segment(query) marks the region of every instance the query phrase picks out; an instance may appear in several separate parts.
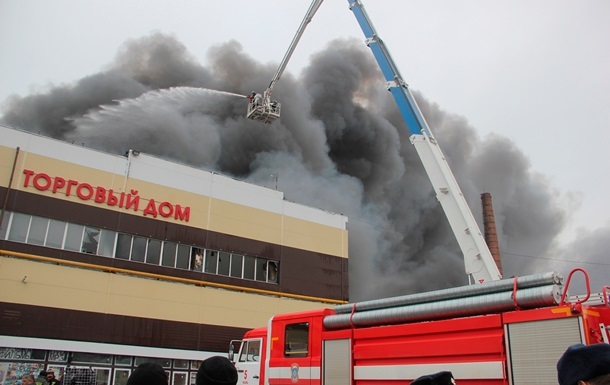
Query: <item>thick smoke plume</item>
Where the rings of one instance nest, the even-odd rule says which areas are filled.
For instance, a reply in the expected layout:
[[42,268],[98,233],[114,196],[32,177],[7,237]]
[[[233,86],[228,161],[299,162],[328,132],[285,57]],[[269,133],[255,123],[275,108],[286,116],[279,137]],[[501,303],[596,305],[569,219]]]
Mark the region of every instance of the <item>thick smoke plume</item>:
[[[56,87],[47,93],[11,98],[5,102],[3,120],[8,125],[121,155],[131,148],[182,163],[222,172],[256,184],[283,190],[287,199],[349,216],[350,296],[352,301],[418,292],[467,284],[461,253],[418,157],[408,138],[409,134],[389,93],[384,89],[382,77],[369,50],[358,41],[338,40],[314,56],[299,78],[286,73],[276,87],[274,97],[282,102],[282,119],[269,126],[245,119],[246,100],[227,93],[244,94],[265,89],[277,67],[256,62],[234,41],[209,49],[207,65],[198,64],[179,41],[159,33],[126,43],[107,71],[84,78],[72,85]],[[594,285],[607,284],[608,266],[603,257],[610,244],[610,227],[580,235],[575,243],[561,247],[557,240],[579,202],[555,190],[545,177],[534,172],[524,154],[508,139],[495,135],[481,139],[465,118],[444,112],[417,92],[416,98],[444,152],[476,218],[481,218],[480,193],[492,193],[505,277],[551,271],[565,273],[578,264],[592,271]],[[566,262],[577,260],[586,264]]]

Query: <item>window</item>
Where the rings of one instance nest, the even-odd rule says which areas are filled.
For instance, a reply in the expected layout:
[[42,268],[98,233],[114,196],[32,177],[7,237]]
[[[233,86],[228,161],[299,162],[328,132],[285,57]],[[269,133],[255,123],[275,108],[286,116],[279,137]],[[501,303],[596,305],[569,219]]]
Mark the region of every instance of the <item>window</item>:
[[215,251],[206,250],[205,264],[205,268],[204,272],[207,273],[216,274],[217,260],[217,252]]
[[308,356],[308,347],[309,327],[309,323],[301,323],[295,324],[287,325],[285,331],[285,357],[295,358]]
[[195,271],[202,271],[203,268],[204,250],[199,248],[192,248],[191,269]]
[[49,247],[59,248],[63,248],[63,241],[66,227],[66,223],[62,221],[51,219],[49,223],[48,231],[46,240],[45,245]]
[[127,234],[118,234],[118,237],[115,257],[118,258],[128,260],[130,259],[131,251],[132,236]]
[[146,253],[147,238],[135,236],[133,238],[133,242],[131,256],[131,261],[144,262]]
[[278,281],[278,262],[274,261],[267,261],[267,282],[272,283],[277,283]]
[[258,258],[256,258],[256,278],[254,278],[258,281],[266,282],[266,262],[268,262],[264,259]]
[[97,252],[99,241],[101,230],[97,228],[90,227],[86,226],[84,230],[84,235],[82,243],[82,247],[81,251],[87,253],[93,254],[97,254]]
[[217,275],[223,275],[228,276],[229,274],[230,265],[231,257],[230,253],[224,252],[219,252],[218,265]]
[[260,358],[260,340],[249,340],[251,341],[244,340],[241,353],[240,351],[239,362],[258,362]]
[[84,226],[70,223],[68,223],[66,234],[64,249],[74,251],[81,252],[81,243],[83,236]]
[[148,239],[148,247],[146,253],[146,263],[155,265],[159,265],[161,252],[161,241],[153,239]]
[[256,260],[254,257],[250,256],[244,256],[244,261],[243,278],[246,279],[254,280],[254,276]]
[[114,231],[109,230],[105,229],[102,229],[101,232],[100,240],[97,254],[108,257],[113,257],[114,252],[115,248],[115,241],[118,234]]
[[177,369],[181,369],[188,370],[189,364],[189,360],[185,360],[175,359],[173,362],[173,367]]
[[132,361],[132,357],[130,356],[115,356],[115,364],[118,365],[125,365],[130,366]]
[[8,228],[8,224],[11,216],[11,212],[5,211],[3,216],[2,219],[2,223],[0,223],[0,239],[5,239],[6,237],[7,232]]
[[49,219],[35,216],[32,216],[31,220],[30,227],[28,234],[27,243],[37,245],[44,245],[45,240],[49,221]]
[[172,384],[175,385],[188,385],[188,372],[173,372],[173,379]]
[[88,363],[107,364],[111,364],[113,356],[108,354],[100,354],[80,352],[72,352],[72,362],[79,363]]
[[28,215],[17,213],[13,213],[9,235],[8,239],[12,241],[25,242],[29,225],[30,220],[30,216]]
[[182,245],[180,244],[178,245],[177,256],[176,267],[179,268],[184,269],[188,269],[189,267],[190,247],[186,245]]
[[170,267],[174,267],[176,263],[176,258],[177,244],[175,243],[167,242],[163,242],[163,244],[162,263],[161,261],[162,266]]
[[231,259],[231,270],[230,274],[232,277],[241,278],[242,276],[243,260],[243,256],[241,255],[236,254],[232,254]]
[[171,366],[171,359],[163,358],[141,357],[135,357],[135,361],[134,366],[138,367],[137,366],[145,362],[151,362],[156,363],[163,367],[164,368],[170,368]]
[[116,385],[126,385],[127,381],[128,378],[130,374],[130,370],[126,369],[115,369],[114,374],[114,379],[113,384]]

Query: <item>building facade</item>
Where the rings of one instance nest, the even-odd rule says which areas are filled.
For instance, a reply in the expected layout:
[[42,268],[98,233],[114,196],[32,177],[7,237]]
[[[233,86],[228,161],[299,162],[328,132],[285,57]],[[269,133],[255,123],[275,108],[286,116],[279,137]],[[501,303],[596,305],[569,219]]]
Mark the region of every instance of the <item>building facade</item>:
[[129,150],[125,155],[112,155],[6,127],[0,126],[0,333],[0,384],[19,384],[21,374],[53,368],[65,383],[123,385],[132,369],[143,361],[157,361],[169,372],[171,385],[193,384],[198,362],[212,355],[226,354],[230,340],[239,339],[247,329],[266,325],[273,314],[331,306],[348,300],[347,217],[286,201],[281,192]]

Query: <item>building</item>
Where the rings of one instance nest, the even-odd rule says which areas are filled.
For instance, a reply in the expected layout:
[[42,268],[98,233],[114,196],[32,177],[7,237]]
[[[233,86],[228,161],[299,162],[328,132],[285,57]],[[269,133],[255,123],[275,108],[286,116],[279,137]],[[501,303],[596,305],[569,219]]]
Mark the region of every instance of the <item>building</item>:
[[226,354],[231,340],[240,338],[246,330],[265,324],[273,314],[312,309],[345,302],[348,298],[347,217],[285,201],[281,192],[129,150],[124,156],[108,154],[52,139],[0,126],[0,313],[0,384],[16,384],[21,374],[52,368],[67,383],[84,383],[95,377],[98,384],[123,385],[132,369],[141,362],[155,360],[167,369],[172,385],[193,384],[198,362],[210,355]]

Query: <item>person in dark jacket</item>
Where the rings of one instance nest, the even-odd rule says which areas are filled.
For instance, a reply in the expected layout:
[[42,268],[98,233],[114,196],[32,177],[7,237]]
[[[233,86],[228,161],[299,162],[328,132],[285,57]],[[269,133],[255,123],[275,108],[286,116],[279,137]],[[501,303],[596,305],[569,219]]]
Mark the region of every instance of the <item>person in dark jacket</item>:
[[46,376],[47,376],[47,372],[43,370],[44,371],[40,371],[39,375],[35,380],[35,384],[38,385],[49,385]]
[[126,385],[168,385],[168,376],[164,369],[158,364],[150,362],[146,362],[137,366],[131,374],[128,379]]
[[598,343],[590,345],[578,344],[572,345],[567,349],[559,360],[557,364],[558,381],[560,385],[610,385],[610,344],[604,343]]
[[230,360],[225,357],[219,356],[213,356],[203,361],[198,370],[196,377],[196,385],[236,385],[238,378],[238,374],[234,364]]
[[438,373],[422,376],[412,381],[410,385],[456,385],[452,372],[448,371],[443,371]]

